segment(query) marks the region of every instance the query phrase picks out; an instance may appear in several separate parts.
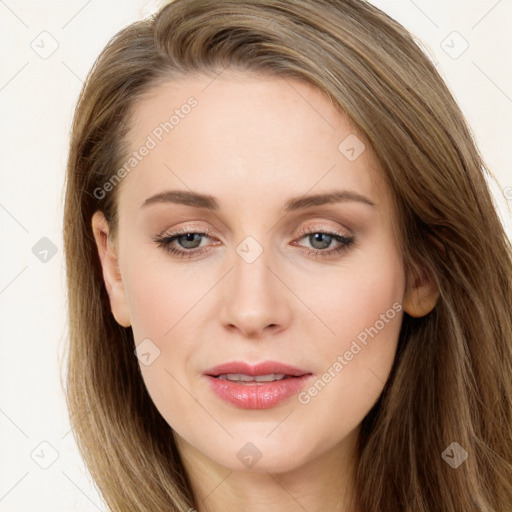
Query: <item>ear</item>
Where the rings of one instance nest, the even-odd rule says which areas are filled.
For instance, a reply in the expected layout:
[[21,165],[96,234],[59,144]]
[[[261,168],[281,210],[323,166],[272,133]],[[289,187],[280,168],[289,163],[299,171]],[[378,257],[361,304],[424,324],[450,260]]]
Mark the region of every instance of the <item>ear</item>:
[[418,272],[412,270],[407,277],[407,288],[403,303],[403,308],[406,313],[412,317],[423,317],[432,311],[436,304],[439,295],[439,291],[433,279],[422,269]]
[[118,263],[118,257],[112,243],[111,237],[109,237],[109,225],[102,211],[96,211],[92,217],[92,228],[102,268],[104,281],[109,298],[112,313],[116,321],[123,327],[129,327],[131,324],[123,285]]

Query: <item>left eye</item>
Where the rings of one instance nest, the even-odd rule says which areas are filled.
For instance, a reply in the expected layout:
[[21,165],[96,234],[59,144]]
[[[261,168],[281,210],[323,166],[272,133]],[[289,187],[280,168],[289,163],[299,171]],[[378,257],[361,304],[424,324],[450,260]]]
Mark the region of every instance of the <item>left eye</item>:
[[[207,232],[191,232],[173,233],[155,236],[155,241],[159,247],[161,247],[168,252],[179,257],[190,258],[198,255],[208,250],[207,248],[198,250],[202,238],[211,238]],[[307,238],[312,246],[312,249],[305,247],[309,255],[318,255],[325,256],[340,253],[354,244],[354,237],[339,233],[335,233],[320,231],[304,231],[298,239],[299,240]],[[334,241],[338,243],[338,247],[326,250]],[[178,243],[180,248],[173,246],[174,242]],[[298,245],[294,242],[293,245]]]
[[201,242],[200,237],[205,236],[205,234],[199,233],[186,233],[188,234],[171,237],[171,240],[177,239],[179,240],[184,239],[183,242],[184,243],[183,247],[187,249],[193,249],[197,247],[196,245],[195,245],[197,241]]
[[[168,252],[179,257],[186,257],[190,258],[200,253],[204,252],[204,250],[194,250],[199,246],[202,237],[211,238],[207,232],[205,232],[181,231],[183,232],[158,235],[154,240],[160,248],[161,247]],[[183,249],[178,249],[172,245],[177,240]]]
[[[306,238],[308,239],[313,248],[308,250],[308,255],[319,256],[329,256],[341,253],[349,249],[353,245],[355,240],[353,236],[347,235],[340,233],[336,233],[314,230],[302,231],[300,239]],[[327,250],[324,250],[334,241],[338,243],[338,247]]]

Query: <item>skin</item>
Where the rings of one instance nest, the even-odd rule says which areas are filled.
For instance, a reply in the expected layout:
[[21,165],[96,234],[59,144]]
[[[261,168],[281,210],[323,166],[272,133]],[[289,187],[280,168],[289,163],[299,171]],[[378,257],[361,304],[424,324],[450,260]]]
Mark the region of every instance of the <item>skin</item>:
[[[199,103],[121,182],[118,199],[119,231],[114,237],[100,210],[91,219],[114,317],[122,325],[132,327],[136,346],[148,337],[161,353],[149,366],[141,365],[143,380],[157,408],[174,431],[185,466],[191,476],[199,511],[243,510],[248,511],[348,511],[356,460],[355,449],[360,423],[380,396],[394,359],[403,313],[421,317],[433,308],[438,294],[428,277],[416,282],[405,275],[394,227],[396,221],[390,193],[369,147],[352,162],[337,148],[344,139],[357,131],[320,90],[303,82],[228,71],[215,78],[200,75],[183,77],[159,86],[137,104],[131,120],[130,149],[137,150],[153,130],[192,95]],[[268,410],[245,410],[226,403],[211,391],[202,374],[208,368],[227,361],[242,360],[252,363],[273,359],[308,370],[318,378],[342,356],[361,332],[373,325],[395,304],[404,306],[306,405],[294,397]],[[283,214],[286,199],[336,190],[348,190],[368,198],[375,206],[354,200],[328,204]],[[164,202],[140,207],[149,196],[171,189],[215,195],[220,205],[219,211]],[[157,245],[154,238],[178,228],[200,233],[209,230],[209,237],[175,240],[171,246],[185,251],[206,250],[199,256],[181,259]],[[333,232],[354,237],[354,243],[336,255],[308,255],[308,249],[326,252],[342,245],[334,239],[321,242],[299,232],[305,227],[317,232]],[[263,252],[250,264],[235,251],[247,235],[256,240]],[[262,455],[250,469],[236,455],[250,441]]]

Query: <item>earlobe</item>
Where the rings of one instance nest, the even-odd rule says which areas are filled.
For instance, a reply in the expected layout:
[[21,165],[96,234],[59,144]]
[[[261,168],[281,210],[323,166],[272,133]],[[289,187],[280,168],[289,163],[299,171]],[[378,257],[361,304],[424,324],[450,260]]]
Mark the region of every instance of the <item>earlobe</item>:
[[118,264],[118,257],[109,237],[109,225],[102,211],[96,211],[92,217],[92,227],[98,253],[101,264],[105,286],[109,297],[112,314],[117,322],[124,327],[129,327],[131,324],[124,289]]
[[408,284],[406,293],[404,298],[403,305],[404,310],[409,316],[418,318],[425,316],[433,310],[437,302],[439,295],[439,290],[436,284],[432,278],[428,276],[423,270],[420,275],[416,273],[411,272],[408,277]]

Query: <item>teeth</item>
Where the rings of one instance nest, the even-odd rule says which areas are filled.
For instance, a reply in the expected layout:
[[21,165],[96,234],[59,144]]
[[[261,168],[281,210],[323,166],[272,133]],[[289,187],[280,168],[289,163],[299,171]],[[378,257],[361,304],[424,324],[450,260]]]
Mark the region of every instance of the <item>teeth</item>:
[[250,382],[254,381],[259,382],[267,382],[284,379],[288,375],[282,374],[273,374],[253,376],[237,373],[239,374],[223,374],[218,376],[219,379],[234,381]]

